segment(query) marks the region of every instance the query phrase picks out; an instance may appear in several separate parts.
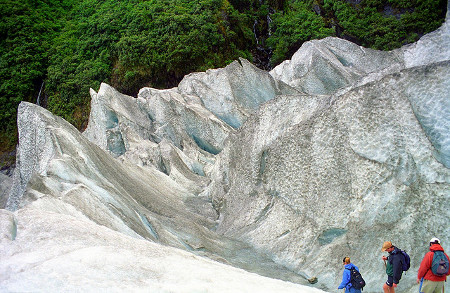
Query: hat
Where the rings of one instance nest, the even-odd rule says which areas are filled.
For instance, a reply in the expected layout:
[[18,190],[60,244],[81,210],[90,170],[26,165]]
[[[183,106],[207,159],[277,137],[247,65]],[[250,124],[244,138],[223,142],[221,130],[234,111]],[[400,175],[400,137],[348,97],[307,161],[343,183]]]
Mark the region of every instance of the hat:
[[430,240],[430,243],[435,243],[440,244],[440,240],[438,238],[434,237]]
[[391,242],[392,241],[385,241],[383,244],[381,251],[385,251],[393,246]]

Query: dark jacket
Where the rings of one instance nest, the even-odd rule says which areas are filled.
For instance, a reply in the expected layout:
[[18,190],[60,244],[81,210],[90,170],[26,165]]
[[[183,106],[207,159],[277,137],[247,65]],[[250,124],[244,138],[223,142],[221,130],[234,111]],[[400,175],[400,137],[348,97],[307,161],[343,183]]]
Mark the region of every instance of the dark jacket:
[[[433,274],[431,270],[431,266],[434,254],[434,251],[444,251],[444,250],[441,245],[437,244],[432,244],[429,249],[431,250],[426,254],[421,263],[420,266],[418,273],[418,279],[421,279],[422,277],[427,280],[433,281],[437,281],[437,282],[446,280],[446,276],[437,276]],[[444,255],[448,258],[449,258],[447,254]],[[450,275],[450,270],[449,273]]]
[[404,257],[400,250],[396,247],[394,245],[394,249],[391,253],[390,251],[388,258],[388,262],[386,272],[389,275],[393,277],[393,282],[394,284],[398,284],[401,278],[403,270],[402,267],[402,262],[404,261]]
[[345,269],[344,269],[342,281],[338,288],[339,289],[341,289],[346,288],[349,292],[349,290],[352,286],[351,282],[351,276],[350,271],[353,267],[354,268],[359,272],[359,268],[351,263],[346,265],[345,264]]

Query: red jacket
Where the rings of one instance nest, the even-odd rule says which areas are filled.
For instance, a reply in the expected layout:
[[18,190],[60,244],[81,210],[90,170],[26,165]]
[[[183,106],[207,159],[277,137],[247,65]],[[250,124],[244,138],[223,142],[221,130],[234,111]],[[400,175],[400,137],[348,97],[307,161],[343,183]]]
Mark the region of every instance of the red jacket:
[[[444,251],[444,250],[441,245],[437,244],[432,244],[430,247],[430,252],[427,253],[424,257],[420,265],[418,273],[418,279],[421,279],[422,277],[427,280],[434,281],[444,281],[446,280],[446,276],[442,276],[440,277],[433,274],[431,270],[431,266],[433,258],[434,252],[435,251]],[[449,258],[447,254],[446,254],[445,254],[448,260]]]

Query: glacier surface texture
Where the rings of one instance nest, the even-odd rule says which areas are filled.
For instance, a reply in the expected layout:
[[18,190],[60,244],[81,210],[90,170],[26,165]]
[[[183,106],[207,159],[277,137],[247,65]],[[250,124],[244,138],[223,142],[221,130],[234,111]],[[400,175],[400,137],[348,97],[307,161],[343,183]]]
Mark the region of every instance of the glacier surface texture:
[[[128,96],[103,83],[97,91],[91,90],[91,112],[87,129],[82,134],[67,122],[36,105],[24,102],[18,108],[19,142],[13,179],[2,177],[0,221],[0,291],[72,292],[127,291],[158,292],[308,292],[335,291],[342,278],[342,258],[347,255],[360,269],[367,283],[364,292],[379,292],[386,278],[381,249],[383,241],[388,240],[411,255],[411,268],[401,279],[397,292],[417,292],[416,274],[431,237],[439,237],[445,250],[450,251],[450,26],[448,18],[441,28],[424,36],[416,43],[388,52],[367,49],[341,39],[329,38],[307,42],[292,57],[269,72],[260,70],[243,58],[225,67],[187,75],[176,88],[161,90],[143,87],[136,98]],[[309,284],[310,277],[317,277],[318,283]]]

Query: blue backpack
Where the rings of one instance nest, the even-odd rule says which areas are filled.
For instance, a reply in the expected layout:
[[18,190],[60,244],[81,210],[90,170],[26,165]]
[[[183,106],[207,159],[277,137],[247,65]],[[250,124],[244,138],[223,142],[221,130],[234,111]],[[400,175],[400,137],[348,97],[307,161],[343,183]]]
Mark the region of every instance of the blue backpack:
[[405,251],[401,250],[400,250],[404,258],[404,260],[402,262],[402,270],[405,271],[409,270],[410,266],[410,257]]
[[443,251],[434,251],[433,260],[432,259],[431,269],[432,273],[437,276],[445,276],[448,274],[449,270],[449,261]]

